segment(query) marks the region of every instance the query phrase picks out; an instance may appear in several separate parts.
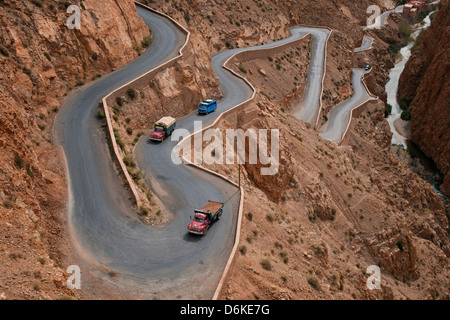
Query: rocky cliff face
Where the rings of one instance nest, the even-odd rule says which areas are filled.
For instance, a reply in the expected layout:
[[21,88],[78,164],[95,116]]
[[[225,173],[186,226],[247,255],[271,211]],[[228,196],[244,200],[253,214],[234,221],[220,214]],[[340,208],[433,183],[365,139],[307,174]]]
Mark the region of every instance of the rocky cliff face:
[[435,161],[439,169],[445,176],[441,189],[445,194],[450,195],[450,132],[449,128],[450,122],[450,46],[448,40],[450,36],[450,1],[441,1],[438,12],[435,17],[430,28],[421,35],[400,79],[399,86],[399,99],[405,99],[412,100],[410,107],[412,115],[411,124],[411,138],[425,153]]
[[66,21],[70,15],[66,13],[67,6],[73,3],[37,0],[30,1],[1,0],[0,5],[0,111],[0,261],[0,298],[55,299],[72,293],[65,288],[65,270],[70,263],[66,263],[67,244],[64,221],[64,211],[67,195],[64,167],[53,142],[52,123],[62,101],[74,87],[82,85],[128,62],[138,55],[144,38],[150,35],[148,28],[138,16],[132,0],[121,1],[109,0],[103,1],[85,0],[74,3],[79,5],[81,10],[81,30],[69,30],[66,26]]

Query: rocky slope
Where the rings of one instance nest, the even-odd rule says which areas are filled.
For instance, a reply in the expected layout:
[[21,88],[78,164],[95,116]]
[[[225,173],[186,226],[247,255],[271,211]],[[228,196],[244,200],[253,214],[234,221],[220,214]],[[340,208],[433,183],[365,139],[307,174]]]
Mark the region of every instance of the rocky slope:
[[[212,55],[220,50],[272,41],[287,34],[285,22],[332,26],[334,30],[327,56],[326,88],[329,92],[324,103],[325,110],[351,94],[349,84],[352,67],[360,67],[369,60],[376,69],[367,80],[371,90],[383,98],[379,101],[369,103],[357,112],[344,146],[337,146],[321,139],[313,129],[289,115],[289,104],[293,95],[298,99],[304,79],[299,78],[307,66],[308,51],[301,52],[298,58],[290,48],[285,54],[245,62],[233,61],[234,70],[252,81],[258,91],[256,103],[220,122],[219,129],[231,128],[256,129],[281,128],[281,166],[277,175],[264,177],[259,174],[260,165],[244,165],[241,173],[245,191],[244,216],[238,253],[221,299],[421,299],[448,298],[450,242],[447,235],[448,221],[442,201],[427,183],[413,173],[391,153],[389,126],[384,119],[383,89],[393,62],[387,47],[399,41],[397,18],[388,20],[390,24],[384,30],[369,32],[375,39],[375,50],[353,55],[353,48],[359,46],[362,36],[359,25],[365,21],[366,2],[314,2],[313,9],[298,1],[216,1],[213,6],[209,1],[193,1],[191,5],[154,0],[149,4],[169,14],[193,31],[194,47]],[[139,112],[139,105],[146,105],[143,116],[149,119],[163,115],[164,91],[174,99],[185,96],[182,78],[190,64],[181,64],[157,76],[154,84],[136,89],[145,93],[142,98],[127,102],[122,110],[129,110],[132,120]],[[366,268],[374,263],[382,268],[382,291],[371,291],[366,288]],[[218,98],[216,83],[210,82],[207,87],[195,88],[200,82],[188,81],[190,91],[202,98],[208,97],[208,93]],[[208,167],[237,181],[238,166],[212,165]],[[188,70],[196,80],[211,66],[206,63],[200,71],[196,65]],[[179,114],[196,108],[177,103],[178,107],[169,109]],[[395,3],[387,1],[378,3],[392,9]],[[318,20],[315,9],[325,13]],[[150,125],[142,123],[140,129],[148,130]],[[286,84],[281,91],[280,83]]]
[[[240,250],[221,298],[317,299],[370,298],[448,298],[449,268],[448,222],[440,199],[428,185],[390,154],[389,129],[384,119],[384,106],[382,102],[371,103],[359,112],[344,146],[339,147],[321,139],[313,129],[288,114],[290,94],[303,84],[307,62],[307,50],[300,48],[301,56],[292,58],[280,55],[271,60],[247,61],[245,65],[259,92],[256,102],[233,119],[225,119],[220,125],[222,129],[238,126],[245,128],[281,128],[281,167],[278,175],[266,178],[259,176],[259,167],[245,165],[242,172],[246,195]],[[4,71],[0,76],[0,146],[1,168],[0,247],[1,269],[6,271],[0,277],[0,297],[37,299],[66,297],[73,294],[65,289],[65,268],[72,263],[64,223],[64,207],[67,195],[62,164],[52,140],[51,126],[58,104],[73,88],[127,62],[137,55],[148,30],[137,17],[131,1],[105,1],[100,9],[96,0],[83,1],[82,31],[70,32],[64,28],[66,6],[44,1],[22,1],[2,0],[0,4],[2,39],[0,62]],[[221,98],[219,83],[212,75],[210,57],[218,51],[272,41],[287,36],[289,25],[298,24],[326,25],[334,29],[327,58],[326,87],[330,92],[325,109],[351,94],[349,85],[352,66],[364,62],[353,57],[353,48],[360,44],[369,1],[286,1],[250,0],[142,1],[169,14],[189,28],[193,35],[185,58],[144,86],[134,88],[138,93],[135,99],[125,98],[115,121],[127,144],[133,144],[141,131],[148,130],[153,120],[170,112],[177,117],[193,110],[201,99],[208,97]],[[380,40],[375,54],[360,58],[379,60],[380,74],[372,79],[375,88],[382,88],[388,63],[387,44]],[[365,286],[367,265],[376,264],[382,266],[382,291],[368,291]],[[211,167],[236,180],[237,167]],[[394,1],[374,1],[383,8],[394,8]],[[277,72],[277,58],[288,72]],[[284,81],[290,84],[280,92],[279,83]],[[387,36],[397,37],[391,29]]]
[[[222,298],[229,299],[419,299],[448,298],[450,242],[447,235],[448,223],[443,203],[428,184],[397,160],[390,150],[390,129],[384,118],[384,104],[380,101],[368,103],[352,124],[346,143],[339,147],[320,138],[316,132],[273,104],[263,95],[259,95],[255,104],[220,122],[219,127],[225,135],[225,129],[237,127],[247,129],[280,128],[280,169],[277,175],[265,177],[259,175],[260,165],[244,165],[241,172],[241,179],[245,192],[244,215],[238,254],[234,262],[230,277],[223,292]],[[374,264],[379,265],[382,271],[382,290],[369,291],[366,286],[367,267]],[[207,167],[237,181],[238,166],[212,165]],[[432,271],[441,269],[442,273]]]
[[450,34],[450,1],[441,1],[438,12],[428,30],[421,34],[410,58],[399,81],[399,100],[405,99],[411,101],[410,108],[412,114],[411,125],[411,138],[426,154],[434,160],[440,170],[445,176],[441,189],[445,194],[450,195],[450,132],[449,128],[450,122],[450,45],[448,41]]
[[149,30],[137,15],[133,1],[104,0],[101,7],[96,0],[85,0],[78,2],[82,13],[80,30],[69,30],[66,26],[68,2],[1,0],[0,5],[0,64],[2,71],[0,75],[0,267],[0,297],[10,299],[54,299],[71,296],[73,292],[67,291],[65,270],[73,262],[65,228],[67,189],[63,162],[53,141],[52,124],[61,102],[74,88],[92,80],[132,60],[142,49],[142,40],[150,35]]

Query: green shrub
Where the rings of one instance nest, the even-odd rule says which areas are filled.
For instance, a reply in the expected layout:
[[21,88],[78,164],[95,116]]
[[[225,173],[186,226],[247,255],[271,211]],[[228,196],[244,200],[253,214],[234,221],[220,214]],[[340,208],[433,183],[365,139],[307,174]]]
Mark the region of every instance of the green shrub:
[[244,245],[240,247],[239,250],[242,255],[245,255],[247,252],[247,247]]
[[97,79],[102,77],[103,76],[99,73],[95,74],[91,79],[93,81]]
[[25,165],[25,163],[22,157],[20,157],[17,153],[14,158],[14,161],[16,165],[19,169],[23,169]]
[[127,90],[127,94],[131,99],[135,99],[136,95],[136,91],[132,88],[130,88]]
[[409,38],[412,32],[412,29],[410,24],[405,20],[404,20],[399,23],[399,31],[403,37],[408,38]]
[[412,99],[404,98],[401,101],[400,99],[399,105],[402,110],[406,110],[410,108],[409,107],[412,101]]
[[141,180],[142,176],[141,170],[140,172],[139,170],[135,172],[131,175],[133,179],[133,180],[137,181]]
[[41,289],[40,284],[36,282],[34,282],[33,285],[33,289],[36,291],[40,291]]
[[129,167],[133,167],[133,168],[137,165],[134,162],[132,157],[130,156],[125,156],[124,158],[123,156],[123,161],[126,166]]
[[272,270],[272,266],[270,261],[267,259],[262,259],[260,263],[262,267],[266,270],[270,270],[268,271]]
[[29,176],[33,179],[34,178],[34,174],[32,170],[29,166],[25,166],[26,171]]
[[106,118],[105,117],[105,114],[103,110],[98,110],[97,114],[97,118],[102,119]]
[[401,114],[401,119],[407,121],[411,120],[411,114],[409,110],[404,110]]
[[385,109],[385,118],[386,118],[391,114],[392,110],[392,105],[388,104],[386,104]]
[[117,142],[118,146],[124,151],[125,151],[125,143],[120,139],[118,139]]
[[313,288],[318,291],[321,291],[321,286],[318,280],[319,279],[313,278],[315,277],[311,277],[307,279],[309,285]]
[[141,45],[142,43],[142,47],[146,48],[149,47],[152,42],[152,38],[150,37],[146,37],[142,40]]

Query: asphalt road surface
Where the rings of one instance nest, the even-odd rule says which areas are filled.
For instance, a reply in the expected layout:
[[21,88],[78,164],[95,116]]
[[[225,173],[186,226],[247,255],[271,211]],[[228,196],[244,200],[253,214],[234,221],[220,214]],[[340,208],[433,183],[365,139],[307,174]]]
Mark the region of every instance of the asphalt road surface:
[[293,108],[292,114],[302,121],[309,123],[314,127],[315,127],[320,111],[321,106],[322,82],[326,68],[325,64],[326,46],[327,41],[330,31],[327,29],[307,27],[298,27],[297,30],[304,34],[311,34],[312,38],[311,51],[311,59],[309,64],[308,73],[304,90],[303,98],[300,104]]
[[359,52],[367,50],[371,47],[373,40],[372,38],[365,36],[364,35],[362,45],[359,47],[354,49],[354,52]]
[[319,135],[323,138],[333,142],[340,143],[343,137],[351,118],[351,111],[355,108],[370,100],[374,99],[368,92],[362,81],[362,78],[366,70],[354,67],[352,77],[352,82],[353,96],[335,106],[328,114],[328,120],[321,129]]
[[[54,133],[57,143],[63,147],[69,174],[69,229],[75,246],[81,255],[115,276],[111,281],[120,287],[132,290],[135,296],[147,298],[171,299],[211,298],[217,285],[234,242],[236,219],[240,195],[234,186],[199,170],[183,166],[175,168],[174,172],[167,171],[169,163],[162,163],[154,177],[160,181],[160,185],[166,186],[162,197],[168,209],[176,213],[176,220],[163,227],[154,228],[143,225],[137,221],[126,192],[113,167],[104,132],[96,116],[98,101],[111,91],[177,55],[186,37],[168,20],[139,7],[137,12],[153,31],[152,45],[144,54],[122,68],[75,92],[66,99],[55,122]],[[227,201],[222,220],[211,227],[211,232],[204,238],[194,237],[187,233],[186,227],[194,209],[202,207],[208,200]],[[155,149],[159,155],[163,155],[168,145],[163,144]],[[179,190],[194,191],[187,193]]]
[[[113,167],[104,132],[96,116],[98,102],[111,91],[177,55],[185,40],[184,34],[169,20],[139,7],[137,12],[153,32],[152,46],[139,57],[122,68],[71,94],[64,103],[55,122],[54,133],[57,143],[63,147],[69,175],[69,228],[74,245],[83,257],[95,262],[97,276],[100,270],[106,270],[115,276],[108,281],[120,287],[132,291],[134,296],[150,299],[208,299],[212,297],[234,244],[240,194],[236,187],[219,178],[187,165],[175,165],[171,160],[171,152],[177,141],[166,140],[162,143],[150,142],[148,133],[141,138],[135,149],[135,156],[144,178],[152,190],[176,217],[168,224],[160,227],[151,227],[143,225],[138,221],[127,194]],[[257,47],[268,48],[294,41],[310,33],[313,37],[311,59],[305,94],[304,103],[296,109],[300,119],[315,124],[320,108],[320,99],[324,71],[325,47],[329,30],[304,27],[293,27],[289,38]],[[222,65],[234,53],[254,48],[240,48],[219,53],[212,58],[213,68],[220,80],[224,98],[219,102],[217,111],[203,117],[194,112],[177,120],[177,129],[182,128],[193,131],[195,121],[201,121],[205,126],[213,122],[219,114],[250,98],[253,92],[248,84],[224,69]],[[209,200],[225,202],[223,218],[213,225],[205,237],[191,236],[186,229],[194,210],[202,207]],[[354,87],[358,99],[365,99],[360,80]],[[332,123],[340,121],[337,117]]]

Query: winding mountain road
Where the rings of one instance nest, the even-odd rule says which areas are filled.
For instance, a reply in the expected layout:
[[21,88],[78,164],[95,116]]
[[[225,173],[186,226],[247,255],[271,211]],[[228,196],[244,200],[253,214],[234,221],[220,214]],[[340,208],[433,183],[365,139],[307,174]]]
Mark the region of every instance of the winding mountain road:
[[351,114],[352,110],[368,101],[375,99],[369,93],[361,80],[366,72],[364,69],[357,68],[353,68],[352,79],[353,96],[335,106],[328,114],[328,120],[322,127],[319,134],[322,138],[333,142],[340,143],[344,136],[350,122]]
[[315,128],[322,104],[321,102],[323,87],[323,80],[326,68],[325,64],[326,56],[326,48],[328,39],[331,32],[330,30],[323,28],[301,27],[296,27],[296,29],[304,34],[311,34],[312,38],[311,51],[311,58],[308,70],[308,74],[305,85],[303,97],[302,101],[290,112],[299,119],[310,124]]
[[[140,139],[135,149],[136,160],[145,180],[153,191],[174,214],[174,220],[162,227],[143,226],[136,218],[127,194],[113,167],[104,132],[96,116],[98,101],[112,91],[177,55],[186,37],[170,20],[138,6],[136,11],[153,32],[152,46],[139,57],[122,68],[71,94],[64,102],[55,122],[54,133],[57,144],[62,146],[67,164],[69,188],[69,228],[74,245],[82,256],[96,262],[93,265],[116,275],[111,281],[122,287],[131,288],[137,297],[167,299],[208,299],[213,296],[234,244],[240,195],[236,187],[220,178],[188,165],[174,165],[171,160],[171,151],[178,141],[165,140],[161,145],[150,142],[147,134]],[[315,124],[320,111],[326,44],[330,31],[323,28],[293,27],[289,38],[254,48],[269,48],[292,42],[310,33],[313,37],[310,66],[303,103],[295,112],[302,120]],[[199,116],[195,112],[177,120],[177,128],[194,130],[194,121],[202,121],[204,127],[211,124],[218,115],[251,98],[253,94],[252,88],[244,81],[223,68],[223,64],[235,53],[255,49],[250,47],[235,49],[219,53],[212,58],[212,66],[220,81],[224,99],[219,102],[217,111],[205,116]],[[204,237],[196,237],[186,233],[186,227],[195,208],[201,208],[209,200],[221,201],[225,203],[223,216],[219,223],[213,225],[210,232]],[[354,83],[356,90],[356,103],[365,97],[358,84]],[[354,81],[358,80],[359,70],[354,70]],[[335,123],[347,120],[336,115]]]
[[372,42],[373,44],[373,39],[369,37],[365,36],[364,35],[362,45],[359,47],[354,49],[354,52],[360,52],[365,51],[371,48]]
[[[177,167],[172,173],[167,171],[167,162],[162,163],[155,176],[161,184],[175,182],[163,190],[171,196],[161,195],[167,208],[173,211],[177,218],[165,227],[153,228],[145,226],[137,221],[126,192],[112,165],[104,133],[96,116],[98,101],[116,88],[177,55],[185,40],[185,35],[169,20],[142,8],[138,7],[137,12],[154,33],[151,47],[142,55],[122,68],[75,92],[66,99],[55,122],[54,133],[57,143],[62,146],[66,157],[69,183],[69,228],[73,242],[83,256],[115,274],[114,282],[124,287],[136,287],[139,294],[148,298],[210,298],[214,293],[233,244],[239,196],[237,188],[218,178],[186,166]],[[205,238],[192,237],[186,233],[186,226],[194,208],[201,208],[208,199],[227,201],[222,219]],[[192,191],[186,195],[179,189]],[[158,155],[164,151],[159,148]]]

